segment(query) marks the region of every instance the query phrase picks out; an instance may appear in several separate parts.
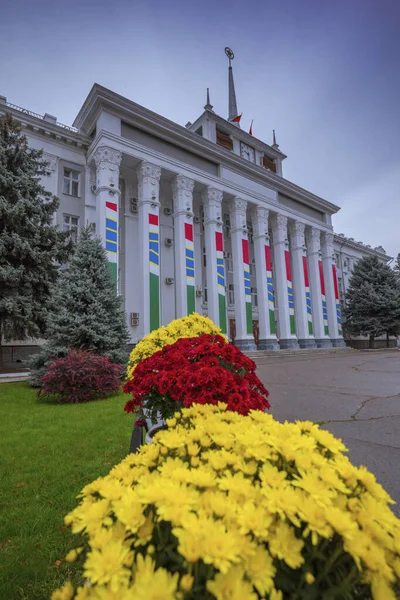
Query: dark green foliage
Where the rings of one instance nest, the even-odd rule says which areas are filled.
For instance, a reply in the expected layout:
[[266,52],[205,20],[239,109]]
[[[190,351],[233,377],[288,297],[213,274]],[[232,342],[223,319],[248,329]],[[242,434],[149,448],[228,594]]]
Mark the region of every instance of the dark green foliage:
[[45,190],[39,179],[47,174],[46,163],[42,158],[42,151],[28,150],[26,138],[10,116],[0,119],[0,332],[6,341],[13,339],[24,339],[28,336],[38,337],[44,334],[47,312],[47,303],[51,286],[56,280],[60,264],[67,260],[72,246],[67,241],[68,233],[61,232],[53,223],[53,215],[58,206],[57,198]]
[[373,338],[384,334],[397,335],[400,331],[400,283],[394,271],[387,265],[383,263],[376,257],[365,257],[356,264],[351,277],[346,297],[347,304],[346,308],[347,330],[351,333],[357,335],[370,335],[370,346],[373,346]]
[[129,340],[122,300],[118,295],[109,270],[105,251],[99,238],[93,236],[91,228],[87,227],[81,230],[76,248],[68,267],[60,272],[60,276],[53,290],[47,321],[47,341],[40,352],[32,358],[31,363],[34,377],[33,384],[37,383],[38,377],[44,373],[46,364],[53,358],[66,355],[69,348],[89,350],[110,358],[113,363],[124,365],[128,360],[127,344]]

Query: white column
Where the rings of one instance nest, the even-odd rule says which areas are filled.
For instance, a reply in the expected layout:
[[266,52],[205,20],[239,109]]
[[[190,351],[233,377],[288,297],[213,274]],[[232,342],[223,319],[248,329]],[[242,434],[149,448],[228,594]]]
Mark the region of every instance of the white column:
[[222,333],[227,334],[227,324],[225,291],[226,279],[224,253],[222,215],[221,216],[223,192],[213,188],[208,187],[204,192],[202,197],[204,210],[204,226],[206,257],[207,303],[208,307],[208,315],[213,321],[217,325],[221,328]]
[[341,321],[341,315],[337,281],[336,266],[334,263],[333,234],[329,233],[323,233],[322,238],[322,258],[326,300],[330,339],[334,347],[344,347],[345,343],[343,339]]
[[259,318],[259,339],[258,350],[271,349],[279,349],[275,328],[275,318],[274,295],[272,279],[272,272],[268,226],[269,211],[265,208],[261,206],[257,206],[252,213],[252,217],[256,278]]
[[172,186],[174,213],[174,247],[175,269],[175,279],[176,317],[179,318],[195,312],[195,272],[194,249],[193,206],[193,197],[194,181],[182,175],[178,174],[172,182]]
[[289,248],[287,236],[287,217],[277,213],[272,220],[273,230],[272,228],[274,256],[274,268],[278,309],[278,321],[279,341],[281,349],[294,348],[299,348],[295,331],[295,321],[293,296],[291,276]]
[[143,160],[137,168],[138,190],[139,225],[138,234],[138,243],[140,270],[142,277],[141,281],[136,282],[139,292],[140,301],[139,324],[138,330],[141,338],[160,326],[160,258],[159,195],[159,184],[162,168]]
[[250,273],[246,217],[247,201],[235,197],[230,207],[231,235],[231,243],[232,249],[235,310],[236,334],[235,344],[241,349],[250,350],[256,350],[252,328],[252,313],[250,279]]
[[305,237],[305,224],[298,221],[293,221],[290,227],[291,241],[291,255],[292,275],[294,291],[294,297],[296,320],[296,328],[298,341],[300,348],[315,348],[316,344],[314,339],[312,325],[312,313],[308,271],[306,254]]
[[331,347],[329,336],[324,304],[325,304],[325,297],[322,293],[323,289],[323,277],[321,256],[320,243],[320,230],[311,226],[307,233],[307,250],[310,284],[314,336],[317,347]]
[[113,279],[118,287],[118,248],[119,244],[118,235],[118,220],[120,192],[119,187],[119,171],[122,155],[120,151],[110,147],[104,146],[100,146],[95,152],[93,157],[95,161],[97,170],[96,177],[96,203],[98,207],[98,229],[97,233],[101,238],[107,254],[108,262]]

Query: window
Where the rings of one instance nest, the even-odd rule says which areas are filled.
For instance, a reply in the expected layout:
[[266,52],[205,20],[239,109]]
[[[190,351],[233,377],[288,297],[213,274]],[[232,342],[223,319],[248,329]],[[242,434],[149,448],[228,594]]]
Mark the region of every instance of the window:
[[227,240],[230,236],[230,219],[228,214],[224,214],[224,236]]
[[219,129],[217,127],[216,132],[216,140],[217,144],[229,150],[233,150],[233,141],[229,134],[227,134],[223,132]]
[[252,287],[251,290],[251,299],[253,308],[256,307],[258,307],[258,302],[257,289],[256,287]]
[[71,169],[64,168],[63,191],[64,194],[69,195],[79,198],[80,176],[79,172]]
[[203,247],[203,253],[202,251],[203,257],[203,267],[206,267],[206,249],[207,248]]
[[256,270],[255,259],[252,259],[252,260],[249,266],[250,266],[250,275],[255,276],[256,274]]
[[227,252],[226,257],[227,272],[232,273],[233,273],[233,263],[232,254]]
[[253,243],[253,228],[251,224],[249,223],[247,223],[248,235],[248,239],[250,243]]
[[228,287],[228,305],[234,305],[234,286],[233,284],[229,284]]
[[204,287],[204,303],[208,303],[208,296],[207,289],[208,288]]
[[75,216],[63,214],[63,231],[69,231],[73,242],[76,243],[77,241],[78,228],[79,218]]
[[270,159],[268,156],[264,155],[263,158],[263,167],[274,172],[276,172],[276,165],[273,159]]
[[197,134],[201,136],[203,136],[203,129],[201,125],[195,132]]

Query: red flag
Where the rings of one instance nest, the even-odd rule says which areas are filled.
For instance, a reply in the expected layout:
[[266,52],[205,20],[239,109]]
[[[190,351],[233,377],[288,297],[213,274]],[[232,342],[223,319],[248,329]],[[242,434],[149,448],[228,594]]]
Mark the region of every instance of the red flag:
[[252,119],[249,131],[250,136],[251,135],[253,135],[252,130],[253,121]]
[[242,112],[241,114],[229,120],[232,122],[236,122],[239,123],[241,119],[242,115]]

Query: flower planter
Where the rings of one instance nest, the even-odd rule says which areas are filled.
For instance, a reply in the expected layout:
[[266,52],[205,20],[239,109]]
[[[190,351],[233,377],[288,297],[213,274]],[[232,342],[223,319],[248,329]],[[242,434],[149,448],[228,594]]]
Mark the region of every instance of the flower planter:
[[146,436],[145,440],[146,444],[151,444],[153,443],[152,438],[158,431],[162,430],[167,428],[167,427],[164,421],[161,421],[149,429],[146,435]]

